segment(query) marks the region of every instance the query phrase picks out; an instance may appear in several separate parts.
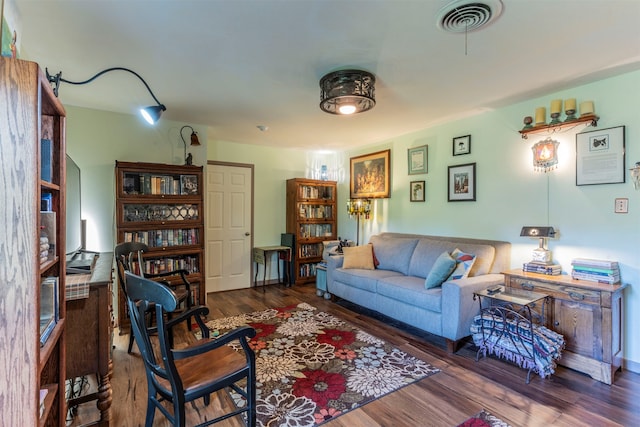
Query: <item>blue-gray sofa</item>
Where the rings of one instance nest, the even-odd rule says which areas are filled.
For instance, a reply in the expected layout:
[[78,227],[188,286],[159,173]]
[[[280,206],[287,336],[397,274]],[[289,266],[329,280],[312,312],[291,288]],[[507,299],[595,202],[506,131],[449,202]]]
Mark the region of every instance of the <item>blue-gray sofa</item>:
[[[510,269],[511,243],[501,241],[407,234],[386,232],[371,237],[370,242],[373,246],[373,252],[379,264],[375,269],[343,268],[344,256],[330,256],[327,263],[327,289],[331,294],[446,339],[448,352],[455,352],[461,339],[471,335],[470,328],[474,318],[479,312],[479,303],[473,299],[473,292],[490,286],[505,283],[501,272]],[[429,289],[425,288],[425,280],[443,252],[451,253],[456,249],[474,255],[475,259],[467,277],[445,281],[442,285]]]

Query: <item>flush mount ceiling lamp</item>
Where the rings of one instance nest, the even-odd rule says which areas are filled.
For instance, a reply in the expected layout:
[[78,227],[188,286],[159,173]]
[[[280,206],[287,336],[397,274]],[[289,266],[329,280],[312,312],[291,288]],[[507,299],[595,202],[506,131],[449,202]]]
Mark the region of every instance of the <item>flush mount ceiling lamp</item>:
[[358,70],[342,70],[330,73],[324,76],[320,81],[321,94],[320,101],[320,108],[327,113],[339,115],[347,115],[359,113],[367,111],[373,108],[376,104],[375,97],[375,76],[369,72]]
[[196,132],[191,126],[185,124],[180,130],[180,135],[184,145],[184,149],[185,165],[192,165],[192,155],[190,152],[187,156],[186,149],[187,145],[185,140],[183,136],[183,130],[187,128],[191,129],[192,132],[190,138],[190,146],[197,146],[201,145]]
[[153,98],[157,105],[143,108],[140,109],[140,113],[147,122],[152,125],[158,121],[163,111],[166,111],[166,106],[160,103],[144,79],[136,72],[130,69],[122,67],[112,67],[99,72],[92,77],[84,81],[76,82],[61,78],[62,72],[60,72],[55,75],[50,75],[47,68],[46,71],[47,80],[53,85],[53,91],[56,97],[58,97],[59,84],[62,82],[77,85],[82,85],[87,84],[104,74],[113,71],[125,71],[130,73],[137,77],[142,82]]

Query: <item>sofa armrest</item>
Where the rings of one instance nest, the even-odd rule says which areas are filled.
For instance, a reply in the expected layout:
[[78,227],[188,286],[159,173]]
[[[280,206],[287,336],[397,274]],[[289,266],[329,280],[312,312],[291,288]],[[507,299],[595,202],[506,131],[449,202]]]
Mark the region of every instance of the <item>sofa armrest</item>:
[[335,255],[327,257],[327,290],[330,290],[333,282],[333,273],[337,268],[341,268],[343,264],[344,259],[344,255]]
[[443,283],[442,288],[442,336],[451,340],[455,341],[465,337],[471,335],[470,327],[473,322],[473,318],[479,313],[480,306],[478,301],[473,299],[473,293],[491,286],[504,284],[504,274],[487,274],[484,275],[455,280]]

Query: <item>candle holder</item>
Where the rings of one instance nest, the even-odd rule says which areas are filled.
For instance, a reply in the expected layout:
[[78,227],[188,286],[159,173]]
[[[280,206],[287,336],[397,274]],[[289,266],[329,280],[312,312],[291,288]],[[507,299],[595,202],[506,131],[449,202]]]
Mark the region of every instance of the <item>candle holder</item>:
[[560,124],[562,122],[559,120],[560,114],[560,112],[552,112],[550,115],[551,119],[552,119],[549,124],[552,125]]
[[523,130],[527,130],[532,128],[533,127],[532,124],[533,120],[532,116],[525,116],[523,120],[524,125]]
[[576,110],[574,109],[568,109],[565,111],[566,117],[565,122],[569,122],[572,121],[577,120],[576,114]]

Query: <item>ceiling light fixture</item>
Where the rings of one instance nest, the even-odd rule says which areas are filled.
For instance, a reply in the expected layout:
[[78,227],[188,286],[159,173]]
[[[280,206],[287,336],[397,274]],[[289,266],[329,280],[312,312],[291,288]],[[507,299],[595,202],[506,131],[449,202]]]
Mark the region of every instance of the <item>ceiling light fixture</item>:
[[375,97],[375,76],[369,72],[358,70],[342,70],[326,74],[320,81],[321,94],[319,107],[324,111],[331,114],[342,115],[347,115],[359,113],[367,111],[373,108],[376,104]]
[[53,85],[53,91],[56,97],[58,97],[58,91],[60,82],[76,85],[83,85],[91,82],[100,76],[111,71],[119,70],[128,72],[136,76],[145,86],[157,104],[158,105],[141,108],[140,113],[147,122],[152,125],[158,121],[163,111],[166,111],[166,106],[160,103],[144,79],[134,71],[127,68],[119,67],[112,67],[99,72],[92,77],[84,81],[76,82],[61,78],[62,72],[60,72],[55,75],[50,75],[47,68],[46,71],[47,80]]
[[201,145],[196,132],[191,126],[185,124],[180,130],[180,136],[183,142],[184,146],[184,151],[185,165],[192,165],[192,155],[190,152],[187,157],[186,148],[186,142],[183,136],[183,130],[188,127],[192,132],[190,138],[190,146],[197,146]]

